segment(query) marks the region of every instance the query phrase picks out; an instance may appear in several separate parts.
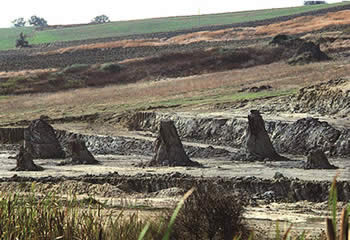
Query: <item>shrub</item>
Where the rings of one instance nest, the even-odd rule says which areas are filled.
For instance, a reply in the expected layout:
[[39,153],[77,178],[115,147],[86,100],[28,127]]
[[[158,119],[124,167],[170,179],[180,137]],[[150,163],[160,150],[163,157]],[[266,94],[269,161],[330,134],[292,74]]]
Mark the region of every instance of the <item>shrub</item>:
[[110,22],[110,21],[109,17],[103,14],[104,15],[100,15],[95,17],[91,20],[91,23],[102,24],[102,23],[106,23]]
[[75,73],[86,70],[87,69],[91,66],[87,64],[74,64],[72,65],[67,67],[62,70],[62,73]]
[[18,18],[14,20],[13,19],[12,23],[14,27],[24,27],[26,23],[27,22],[23,19],[25,18]]
[[26,41],[27,36],[22,33],[24,32],[21,32],[18,39],[16,41],[16,45],[17,49],[19,47],[30,47],[30,46],[27,40]]
[[[232,194],[226,194],[218,190],[217,185],[209,185],[206,189],[198,188],[185,202],[178,215],[177,216],[173,230],[172,237],[176,239],[228,239],[232,240],[235,236],[242,235],[247,236],[248,231],[242,221],[242,216],[244,209],[241,199]],[[172,211],[168,213],[170,217]]]
[[33,15],[33,17],[32,15],[28,21],[29,25],[36,26],[41,26],[39,27],[48,26],[47,21],[43,18],[39,17],[35,15]]
[[114,73],[120,72],[122,70],[122,66],[120,64],[116,63],[105,63],[100,66],[100,70],[101,70],[105,72]]

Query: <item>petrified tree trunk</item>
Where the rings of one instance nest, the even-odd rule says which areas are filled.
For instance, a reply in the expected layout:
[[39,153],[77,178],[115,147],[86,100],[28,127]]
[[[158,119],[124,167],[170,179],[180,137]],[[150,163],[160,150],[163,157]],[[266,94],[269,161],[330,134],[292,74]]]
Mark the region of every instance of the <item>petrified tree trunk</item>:
[[13,171],[42,171],[45,170],[41,167],[33,163],[33,157],[30,152],[27,151],[24,146],[21,146],[18,155],[16,156],[17,164],[15,168],[10,170]]
[[72,159],[71,163],[74,164],[99,164],[99,162],[98,162],[87,148],[84,141],[83,141],[79,139],[75,136],[73,135],[69,140],[68,142],[70,150],[72,154]]
[[155,142],[155,154],[153,158],[146,166],[200,166],[199,162],[191,161],[185,152],[183,146],[173,122],[174,121],[161,121],[160,126],[158,139]]
[[305,164],[304,169],[337,169],[337,167],[329,163],[328,159],[324,153],[323,151],[318,149],[310,152],[307,157],[307,161]]
[[45,159],[50,158],[64,158],[65,154],[60,144],[57,139],[55,132],[52,126],[48,124],[45,120],[39,119],[31,122],[29,126],[24,132],[24,138],[26,142],[26,149],[32,154],[33,158],[41,158]]
[[251,110],[251,112],[248,116],[248,136],[246,144],[246,147],[249,154],[258,159],[281,160],[289,160],[281,156],[275,151],[265,127],[264,121],[258,110]]

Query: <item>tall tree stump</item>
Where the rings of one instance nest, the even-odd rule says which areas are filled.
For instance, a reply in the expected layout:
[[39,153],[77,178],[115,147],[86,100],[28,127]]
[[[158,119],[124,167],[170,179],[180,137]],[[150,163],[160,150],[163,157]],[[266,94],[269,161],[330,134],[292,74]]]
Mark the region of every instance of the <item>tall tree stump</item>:
[[98,162],[87,148],[84,141],[79,139],[74,135],[69,139],[68,143],[69,145],[69,149],[72,155],[72,159],[71,163],[74,164],[99,164],[99,162]]
[[33,157],[30,152],[27,151],[24,146],[21,146],[19,152],[16,157],[17,163],[15,168],[10,170],[13,171],[43,171],[44,169],[40,166],[36,165],[33,161]]
[[153,157],[151,161],[146,164],[148,166],[200,166],[199,162],[191,161],[185,152],[181,141],[179,137],[173,121],[161,121],[160,125],[158,138],[156,140],[154,146],[155,155]]
[[281,161],[282,160],[289,160],[284,157],[279,155],[275,150],[272,144],[269,136],[265,128],[265,124],[263,119],[258,110],[251,110],[251,112],[248,116],[248,135],[246,143],[246,148],[249,154],[255,158],[263,160],[265,159]]
[[304,169],[337,169],[337,167],[329,163],[327,156],[326,156],[322,150],[318,149],[317,150],[311,151],[309,153],[307,157],[307,161],[305,164]]
[[25,148],[32,154],[33,158],[40,158],[44,159],[53,158],[53,159],[60,158],[64,158],[65,154],[57,138],[54,130],[52,126],[42,119],[39,119],[32,121],[28,128],[24,130],[24,137],[26,144]]
[[68,140],[68,151],[70,155],[71,153],[71,158],[69,161],[65,161],[58,164],[59,166],[68,165],[77,165],[81,164],[92,165],[99,164],[99,161],[95,159],[95,158],[92,154],[87,148],[84,141],[80,139],[75,135],[72,135]]

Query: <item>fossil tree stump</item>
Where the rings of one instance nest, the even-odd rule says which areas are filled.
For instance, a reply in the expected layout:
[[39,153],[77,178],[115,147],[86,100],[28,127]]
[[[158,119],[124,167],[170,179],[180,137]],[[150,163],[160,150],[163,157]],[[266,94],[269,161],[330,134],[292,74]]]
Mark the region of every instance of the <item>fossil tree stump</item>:
[[44,159],[53,158],[64,158],[65,154],[57,138],[53,127],[49,124],[43,119],[39,119],[32,121],[28,128],[24,130],[24,139],[26,144],[25,149],[31,153],[34,158],[40,158]]
[[191,161],[185,152],[181,141],[179,137],[173,121],[161,121],[159,130],[159,134],[154,146],[155,155],[150,162],[148,162],[147,166],[200,166],[199,162]]
[[263,119],[258,110],[251,110],[251,112],[248,116],[248,135],[246,143],[246,149],[250,155],[254,158],[262,160],[266,159],[279,161],[284,160],[289,160],[284,157],[279,155],[275,150],[272,144],[268,134],[265,128],[265,124]]
[[25,149],[24,146],[21,146],[19,152],[16,157],[17,163],[16,167],[13,169],[10,170],[13,171],[43,171],[44,169],[42,167],[35,164],[34,163],[32,154]]
[[72,155],[72,159],[71,163],[74,164],[99,164],[99,162],[98,162],[87,148],[84,141],[79,139],[75,136],[74,135],[69,139],[68,143],[69,145],[69,149]]
[[329,163],[329,162],[327,157],[322,150],[316,149],[318,150],[310,151],[307,157],[307,161],[305,164],[304,169],[337,169],[337,167]]

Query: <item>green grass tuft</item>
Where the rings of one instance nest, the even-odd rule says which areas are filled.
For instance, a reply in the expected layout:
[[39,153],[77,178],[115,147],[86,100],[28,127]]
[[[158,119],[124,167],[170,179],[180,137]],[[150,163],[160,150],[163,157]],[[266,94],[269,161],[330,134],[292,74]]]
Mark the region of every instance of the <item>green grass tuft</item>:
[[100,70],[104,72],[113,73],[117,73],[121,71],[122,70],[122,66],[120,64],[116,63],[105,63],[100,66]]

